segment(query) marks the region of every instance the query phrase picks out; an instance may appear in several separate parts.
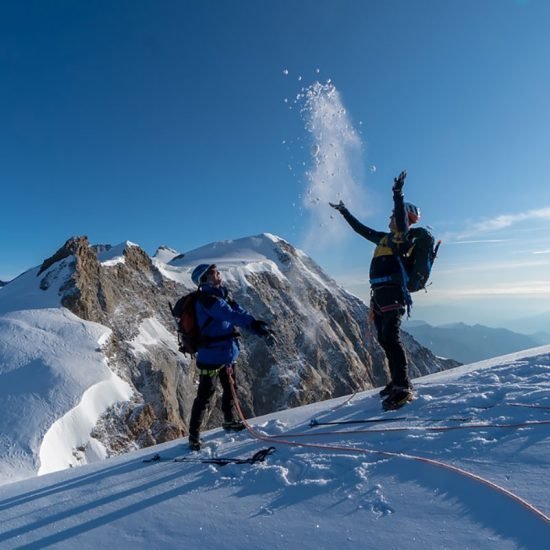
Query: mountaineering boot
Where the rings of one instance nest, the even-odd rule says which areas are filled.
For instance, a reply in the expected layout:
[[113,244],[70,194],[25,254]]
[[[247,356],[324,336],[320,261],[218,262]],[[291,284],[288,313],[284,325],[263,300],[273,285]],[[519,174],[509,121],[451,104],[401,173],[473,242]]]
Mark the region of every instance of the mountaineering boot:
[[227,420],[223,422],[222,426],[224,430],[230,432],[230,431],[234,431],[236,432],[241,431],[245,429],[245,425],[239,420],[235,420],[231,419],[232,420]]
[[[385,397],[389,396],[395,387],[393,383],[393,382],[390,381],[381,391],[380,389],[379,396],[381,397]],[[413,390],[413,387],[409,382],[408,388],[409,392]]]
[[382,402],[383,409],[387,411],[392,410],[398,409],[413,399],[413,392],[408,388],[394,387],[387,398]]
[[198,451],[201,449],[201,445],[203,442],[198,435],[194,435],[190,434],[189,437],[189,447],[191,451]]

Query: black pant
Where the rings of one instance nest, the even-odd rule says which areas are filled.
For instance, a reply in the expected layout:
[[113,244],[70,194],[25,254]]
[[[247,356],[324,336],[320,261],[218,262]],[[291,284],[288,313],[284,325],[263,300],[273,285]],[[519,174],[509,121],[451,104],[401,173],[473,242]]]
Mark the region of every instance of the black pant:
[[389,285],[373,289],[371,303],[378,340],[386,355],[388,362],[392,382],[395,386],[404,387],[410,387],[407,369],[407,358],[400,337],[401,320],[406,310],[406,305],[403,290],[399,286]]
[[[198,437],[205,412],[216,389],[216,382],[219,377],[223,389],[221,407],[225,421],[233,421],[233,399],[227,365],[210,365],[197,363],[197,367],[201,373],[199,376],[199,385],[196,398],[193,403],[189,427],[189,431],[190,435]],[[234,380],[234,365],[232,365]]]

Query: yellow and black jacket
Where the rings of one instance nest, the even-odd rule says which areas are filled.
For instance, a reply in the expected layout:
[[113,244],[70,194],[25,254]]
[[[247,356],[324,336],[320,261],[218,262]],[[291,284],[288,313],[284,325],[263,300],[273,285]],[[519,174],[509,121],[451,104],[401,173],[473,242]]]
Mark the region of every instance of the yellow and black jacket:
[[347,209],[342,210],[342,214],[351,227],[359,234],[376,245],[370,267],[369,276],[372,288],[392,284],[403,286],[402,264],[398,258],[405,259],[412,245],[408,235],[408,224],[402,192],[394,192],[394,214],[396,222],[396,232],[383,232],[374,230],[358,221]]

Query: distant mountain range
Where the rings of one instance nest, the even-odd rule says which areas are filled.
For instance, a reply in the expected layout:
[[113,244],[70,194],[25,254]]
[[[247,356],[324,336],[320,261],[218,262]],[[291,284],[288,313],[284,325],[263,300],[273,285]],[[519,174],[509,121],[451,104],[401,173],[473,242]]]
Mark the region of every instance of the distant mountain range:
[[434,326],[421,321],[404,322],[403,330],[409,333],[422,345],[428,348],[437,356],[453,359],[465,363],[470,363],[543,345],[550,344],[550,334],[542,331],[528,335],[520,334],[507,329],[499,328],[492,328],[477,324],[472,326],[462,323]]
[[550,311],[526,317],[520,317],[513,321],[509,321],[506,326],[513,331],[524,333],[539,333],[541,326],[545,329],[550,326]]

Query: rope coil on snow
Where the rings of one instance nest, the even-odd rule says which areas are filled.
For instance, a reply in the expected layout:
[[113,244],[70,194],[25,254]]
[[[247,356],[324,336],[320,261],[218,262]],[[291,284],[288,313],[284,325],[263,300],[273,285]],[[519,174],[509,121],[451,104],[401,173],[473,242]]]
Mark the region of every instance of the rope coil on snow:
[[250,435],[257,439],[268,442],[283,444],[300,447],[345,452],[376,455],[388,458],[398,458],[405,459],[427,464],[453,472],[478,482],[506,496],[522,506],[544,522],[550,525],[550,517],[526,500],[507,489],[487,479],[459,467],[437,460],[410,454],[387,451],[367,449],[357,447],[341,445],[331,445],[299,442],[282,438],[285,436],[271,436],[263,434],[254,429],[248,422],[244,416],[237,395],[233,377],[230,373],[229,379],[233,398],[235,406],[240,418]]

